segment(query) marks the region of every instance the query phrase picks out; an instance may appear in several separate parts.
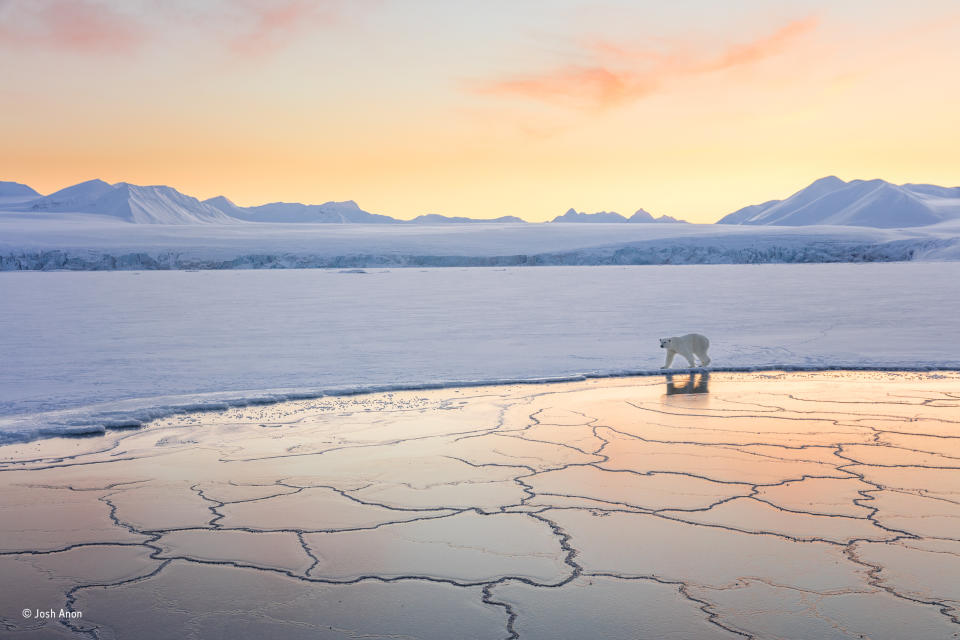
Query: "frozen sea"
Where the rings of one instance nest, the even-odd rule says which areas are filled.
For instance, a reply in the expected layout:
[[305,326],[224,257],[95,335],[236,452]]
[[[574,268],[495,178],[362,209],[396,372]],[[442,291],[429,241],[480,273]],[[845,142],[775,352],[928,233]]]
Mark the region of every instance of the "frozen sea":
[[899,263],[471,268],[314,269],[206,271],[0,272],[0,442],[131,424],[181,410],[350,391],[653,372],[664,363],[657,338],[697,331],[709,336],[714,368],[820,368],[841,367],[960,368],[960,262],[903,262]]

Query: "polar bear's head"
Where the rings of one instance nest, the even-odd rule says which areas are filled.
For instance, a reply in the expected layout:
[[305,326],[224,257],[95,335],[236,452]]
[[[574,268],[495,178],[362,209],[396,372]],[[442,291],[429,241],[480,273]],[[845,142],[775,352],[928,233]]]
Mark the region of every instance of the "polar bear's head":
[[667,348],[671,347],[672,343],[672,338],[661,338],[660,341],[660,347],[663,348]]

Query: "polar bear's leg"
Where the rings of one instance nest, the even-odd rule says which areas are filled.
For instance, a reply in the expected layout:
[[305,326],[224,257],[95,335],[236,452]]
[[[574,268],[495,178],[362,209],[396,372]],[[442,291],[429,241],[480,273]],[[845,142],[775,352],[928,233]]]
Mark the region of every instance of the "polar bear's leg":
[[673,349],[667,349],[666,361],[662,369],[666,369],[670,368],[676,353]]
[[708,366],[710,364],[711,360],[707,353],[710,345],[709,339],[702,335],[702,342],[698,355],[701,362],[701,366],[704,367]]
[[707,354],[706,348],[701,348],[694,349],[694,353],[700,361],[700,366],[704,367],[708,366],[711,360]]
[[688,362],[690,367],[692,368],[696,366],[695,363],[693,353],[689,351],[685,351],[680,353]]

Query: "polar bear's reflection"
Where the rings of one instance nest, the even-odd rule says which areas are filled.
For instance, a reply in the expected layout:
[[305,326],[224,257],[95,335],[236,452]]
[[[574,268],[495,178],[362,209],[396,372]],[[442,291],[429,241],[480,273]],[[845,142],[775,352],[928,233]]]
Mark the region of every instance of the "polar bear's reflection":
[[[705,394],[709,393],[709,372],[705,372],[698,374],[693,373],[679,376],[668,373],[665,375],[666,381],[666,393],[668,396],[682,394]],[[679,384],[675,379],[679,377]]]

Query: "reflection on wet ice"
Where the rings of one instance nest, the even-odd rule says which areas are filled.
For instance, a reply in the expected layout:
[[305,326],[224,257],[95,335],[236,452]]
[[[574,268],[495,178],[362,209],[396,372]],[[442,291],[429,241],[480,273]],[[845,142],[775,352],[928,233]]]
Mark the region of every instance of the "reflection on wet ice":
[[705,394],[709,393],[709,372],[701,372],[703,373],[675,374],[668,373],[665,375],[666,381],[666,395],[689,394]]
[[[130,431],[80,441],[48,440],[0,452],[0,629],[33,637],[110,637],[353,638],[357,637],[476,638],[785,638],[960,639],[960,421],[955,414],[959,374],[839,372],[712,375],[701,372],[647,378],[591,380],[573,383],[416,391],[309,400],[173,417]],[[82,610],[82,618],[65,624],[21,617],[23,608]]]

